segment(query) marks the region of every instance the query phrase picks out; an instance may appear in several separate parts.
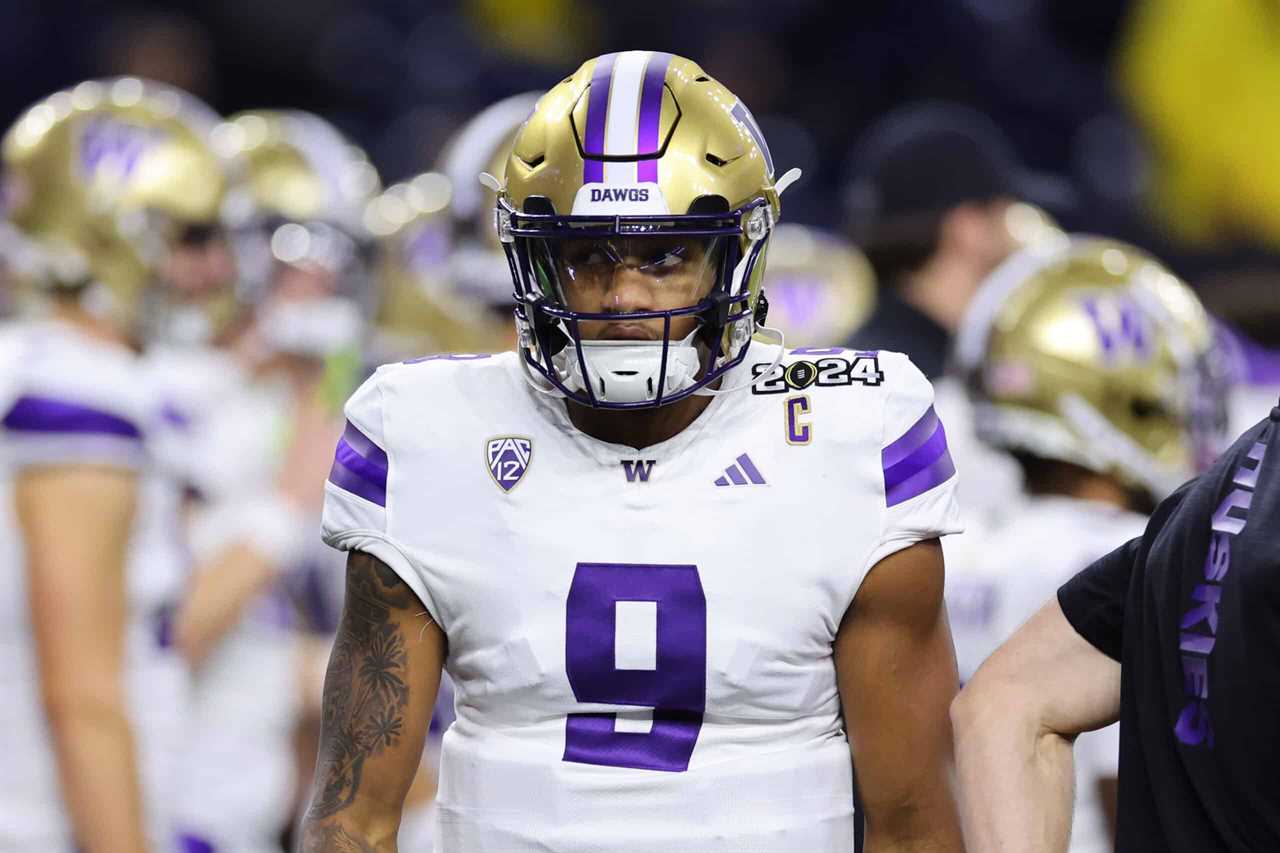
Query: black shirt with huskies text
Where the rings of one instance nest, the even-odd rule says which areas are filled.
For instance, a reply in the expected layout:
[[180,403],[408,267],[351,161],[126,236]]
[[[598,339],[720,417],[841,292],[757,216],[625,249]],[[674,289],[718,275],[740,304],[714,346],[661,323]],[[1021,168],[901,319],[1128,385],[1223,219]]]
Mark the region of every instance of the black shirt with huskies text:
[[1271,853],[1280,852],[1280,408],[1276,408],[1269,419],[1248,430],[1205,474],[1182,487],[1159,506],[1145,533],[1092,565],[1059,589],[1058,598],[1066,618],[1087,641],[1122,665],[1120,784],[1117,853]]

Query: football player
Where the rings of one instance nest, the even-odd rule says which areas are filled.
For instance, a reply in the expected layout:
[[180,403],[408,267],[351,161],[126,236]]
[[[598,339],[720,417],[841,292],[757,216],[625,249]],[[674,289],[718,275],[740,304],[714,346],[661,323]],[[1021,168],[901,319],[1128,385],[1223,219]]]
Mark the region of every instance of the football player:
[[187,709],[185,670],[173,646],[171,614],[187,565],[177,520],[182,492],[164,455],[173,418],[148,381],[139,353],[150,332],[168,324],[165,308],[228,285],[235,269],[215,241],[227,186],[226,163],[215,153],[210,136],[218,119],[202,103],[175,89],[130,77],[81,83],[29,108],[3,138],[7,217],[45,267],[35,278],[51,302],[48,315],[5,329],[0,360],[0,441],[4,450],[0,622],[0,850],[138,851],[168,849],[173,842],[169,813],[180,731]]
[[[746,105],[691,61],[659,52],[629,51],[592,59],[543,96],[516,138],[503,181],[484,179],[498,193],[497,222],[518,293],[519,349],[493,357],[436,357],[382,367],[352,398],[326,491],[325,541],[349,552],[346,605],[328,673],[316,792],[302,828],[304,850],[394,849],[402,802],[417,765],[443,666],[455,683],[458,718],[444,735],[436,831],[441,851],[699,851],[852,849],[865,821],[868,849],[960,851],[947,707],[958,685],[943,603],[940,535],[959,531],[952,466],[929,384],[902,354],[783,348],[759,299],[765,252],[791,172],[776,178],[768,148]],[[864,810],[854,811],[855,770]]]
[[[1214,433],[1204,431],[1196,411],[1215,399],[1225,413],[1221,389],[1202,381],[1213,356],[1211,326],[1191,291],[1151,258],[1125,244],[1090,237],[1074,237],[1062,244],[1027,248],[1002,265],[978,293],[958,336],[958,360],[968,382],[980,438],[1015,458],[1023,472],[1025,498],[1005,512],[1002,525],[964,538],[948,554],[947,602],[962,680],[970,679],[981,663],[1065,581],[1121,543],[1141,534],[1153,505],[1195,472]],[[1118,752],[1117,727],[1080,735],[1075,747],[1076,801],[1071,853],[1103,853],[1112,849]]]
[[181,789],[179,813],[185,842],[193,848],[262,853],[278,849],[278,838],[292,812],[296,788],[293,737],[300,713],[305,649],[285,580],[306,565],[323,498],[321,488],[336,436],[341,433],[340,402],[355,384],[364,332],[373,309],[364,210],[380,189],[377,176],[364,154],[322,118],[304,112],[253,111],[233,117],[216,132],[229,153],[244,157],[254,217],[239,238],[243,256],[254,258],[244,299],[253,308],[250,316],[208,360],[222,364],[230,380],[216,400],[205,396],[191,429],[201,450],[203,501],[194,516],[192,542],[198,564],[177,624],[178,643],[195,665],[195,710],[187,729],[188,765]]

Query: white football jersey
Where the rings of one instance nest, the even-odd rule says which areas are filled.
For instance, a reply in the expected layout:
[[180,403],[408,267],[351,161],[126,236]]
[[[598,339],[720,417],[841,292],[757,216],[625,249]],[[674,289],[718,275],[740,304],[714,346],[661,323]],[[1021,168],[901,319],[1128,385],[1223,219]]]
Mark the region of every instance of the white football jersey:
[[[848,850],[855,838],[851,763],[831,652],[838,626],[869,570],[884,557],[916,542],[960,531],[952,466],[928,381],[903,355],[834,349],[791,350],[783,373],[742,391],[717,396],[693,424],[668,441],[641,450],[596,440],[572,426],[563,403],[530,388],[514,355],[429,358],[381,368],[348,401],[348,426],[326,488],[324,539],[336,548],[369,552],[389,565],[420,598],[449,637],[447,669],[455,684],[457,719],[443,737],[436,848],[443,853],[554,851],[558,853],[738,853],[749,850]],[[755,343],[747,361],[724,379],[727,388],[766,371],[778,349]]]
[[[947,604],[962,682],[968,680],[986,658],[1056,594],[1057,588],[1096,560],[1143,532],[1147,517],[1103,503],[1058,496],[1026,496],[1009,512],[1003,525],[957,538],[958,548],[947,550]],[[1070,853],[1111,853],[1114,845],[1097,792],[1097,778],[1118,775],[1118,724],[1080,736],[1075,743],[1076,796]]]
[[69,850],[72,842],[40,695],[28,602],[25,557],[12,503],[12,477],[25,466],[93,464],[137,470],[141,475],[139,501],[126,564],[129,617],[126,640],[126,683],[149,828],[154,845],[170,844],[169,795],[188,689],[184,665],[172,645],[172,613],[184,580],[186,557],[180,533],[181,488],[155,450],[173,425],[137,357],[123,348],[96,341],[55,320],[19,324],[5,330],[0,349],[18,356],[0,363],[0,419],[0,622],[0,756],[0,850]]
[[[279,850],[279,835],[293,808],[296,768],[293,740],[301,699],[298,676],[301,664],[291,605],[278,584],[254,599],[194,672],[191,713],[184,732],[183,773],[175,792],[175,816],[186,849],[262,853]],[[166,348],[150,353],[147,360],[170,405],[180,410],[187,422],[184,470],[202,498],[191,514],[195,554],[199,560],[212,558],[235,532],[226,530],[228,511],[272,490],[282,459],[290,410],[289,389],[253,379],[226,351],[195,347],[178,350]]]

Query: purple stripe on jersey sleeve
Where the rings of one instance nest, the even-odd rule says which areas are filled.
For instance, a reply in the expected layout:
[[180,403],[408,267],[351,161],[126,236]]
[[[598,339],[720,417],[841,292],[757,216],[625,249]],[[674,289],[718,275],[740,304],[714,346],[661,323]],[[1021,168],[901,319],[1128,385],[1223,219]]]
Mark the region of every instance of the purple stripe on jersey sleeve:
[[886,486],[886,505],[891,507],[904,502],[924,493],[947,481],[955,474],[955,468],[949,453],[944,449],[943,454],[923,469],[892,487]]
[[934,408],[931,406],[920,418],[917,422],[900,437],[882,450],[882,465],[887,470],[909,456],[933,435],[939,422]]
[[932,408],[901,438],[882,451],[886,505],[893,506],[911,499],[941,484],[955,474],[955,468],[947,447],[945,429]]
[[388,461],[386,453],[351,423],[347,422],[342,438],[358,453],[375,464],[379,465],[384,471],[388,468]]
[[22,396],[17,401],[3,419],[3,427],[16,432],[90,434],[118,436],[124,438],[140,439],[143,435],[135,424],[115,414],[90,407],[58,399],[34,396]]
[[[643,82],[638,128],[637,154],[641,156],[655,154],[658,150],[665,77],[672,54],[656,52],[650,55]],[[637,181],[642,182],[658,182],[658,162],[656,157],[638,161]]]
[[588,109],[584,143],[584,164],[583,183],[599,183],[604,181],[604,164],[602,160],[587,158],[593,155],[598,157],[604,155],[604,144],[609,98],[614,64],[617,54],[608,54],[597,59],[594,69],[589,91]]
[[348,421],[347,430],[339,441],[335,453],[335,459],[329,475],[330,483],[380,506],[386,506],[387,455]]

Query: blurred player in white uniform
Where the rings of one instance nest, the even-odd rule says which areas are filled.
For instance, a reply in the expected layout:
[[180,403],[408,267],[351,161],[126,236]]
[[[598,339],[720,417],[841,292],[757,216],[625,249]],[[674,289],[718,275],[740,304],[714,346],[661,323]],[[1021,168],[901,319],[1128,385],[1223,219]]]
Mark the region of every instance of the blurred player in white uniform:
[[172,615],[187,569],[179,516],[182,491],[170,455],[174,417],[147,379],[139,353],[151,330],[163,324],[177,284],[200,290],[226,287],[235,268],[219,261],[207,240],[217,229],[227,180],[209,136],[218,119],[203,105],[177,90],[131,78],[87,82],[35,104],[5,135],[3,153],[8,219],[24,241],[20,274],[45,291],[50,306],[45,317],[14,323],[0,340],[0,441],[4,498],[0,508],[0,695],[0,851],[135,851],[172,849],[171,798],[187,698],[186,671],[172,644]]
[[[1058,586],[1119,544],[1141,535],[1153,505],[1195,472],[1201,448],[1214,438],[1196,411],[1216,399],[1219,415],[1226,410],[1220,391],[1203,383],[1203,368],[1212,357],[1210,325],[1190,290],[1148,257],[1121,243],[1073,236],[1069,241],[1025,250],[1004,263],[978,293],[958,336],[958,359],[971,393],[979,438],[1016,458],[1024,473],[1025,496],[994,528],[960,538],[948,554],[947,602],[962,680],[968,680],[987,656],[1029,618]],[[1115,725],[1076,740],[1076,804],[1070,851],[1074,853],[1105,853],[1113,849],[1115,780],[1118,766],[1118,729]]]
[[[946,710],[958,682],[943,606],[940,536],[959,530],[954,473],[928,381],[901,354],[782,348],[759,299],[766,244],[794,171],[776,178],[765,142],[745,105],[688,59],[633,50],[592,59],[542,98],[516,138],[502,181],[488,175],[518,295],[519,350],[491,357],[443,356],[383,367],[353,396],[326,490],[325,540],[351,553],[344,615],[327,677],[317,789],[302,829],[304,850],[393,849],[406,791],[416,770],[442,666],[454,680],[458,718],[444,735],[436,837],[439,852],[853,850],[864,819],[871,850],[911,843],[950,853],[962,849],[950,783],[951,745]],[[854,812],[854,766],[866,813]]]
[[202,502],[191,523],[193,547],[199,566],[177,626],[178,641],[195,666],[195,712],[187,730],[187,765],[180,793],[179,821],[188,850],[224,853],[268,853],[279,849],[279,836],[292,815],[297,787],[293,740],[301,709],[305,659],[298,615],[285,581],[303,568],[314,549],[330,446],[341,431],[340,402],[358,380],[360,349],[372,301],[363,213],[380,187],[368,159],[329,124],[310,113],[257,111],[236,115],[217,130],[220,141],[245,160],[254,216],[238,236],[242,252],[255,272],[241,291],[251,315],[205,361],[220,365],[234,380],[223,384],[223,392],[201,397],[192,430],[200,449]]

